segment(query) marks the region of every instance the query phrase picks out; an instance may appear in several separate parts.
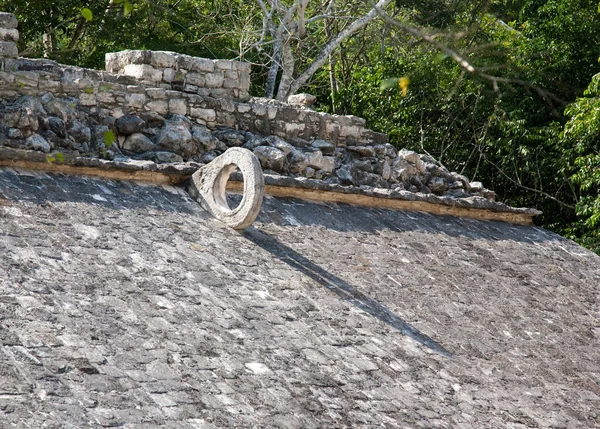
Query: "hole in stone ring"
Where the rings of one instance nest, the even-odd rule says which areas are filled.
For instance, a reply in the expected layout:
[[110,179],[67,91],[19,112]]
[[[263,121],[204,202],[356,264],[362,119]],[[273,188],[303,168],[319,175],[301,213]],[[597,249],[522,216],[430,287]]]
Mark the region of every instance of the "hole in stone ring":
[[244,178],[242,172],[236,164],[228,164],[222,168],[214,182],[213,193],[215,201],[223,210],[234,211],[239,207],[243,200],[244,182]]
[[227,182],[226,187],[226,202],[228,207],[232,210],[237,209],[241,203],[243,198],[244,186],[244,176],[240,169],[236,166],[235,170],[231,173]]

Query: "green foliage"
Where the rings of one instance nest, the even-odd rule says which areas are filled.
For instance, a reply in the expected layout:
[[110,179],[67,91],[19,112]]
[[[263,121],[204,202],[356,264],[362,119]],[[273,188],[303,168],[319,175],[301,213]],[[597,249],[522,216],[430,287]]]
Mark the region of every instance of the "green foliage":
[[596,74],[585,92],[586,97],[580,98],[564,111],[570,118],[564,129],[564,140],[572,145],[576,154],[572,179],[573,183],[579,187],[580,197],[576,207],[578,218],[577,222],[569,226],[570,236],[600,254],[600,97],[600,74]]
[[103,135],[103,139],[104,143],[107,148],[110,148],[115,141],[116,137],[114,132],[110,130],[106,131],[105,131]]

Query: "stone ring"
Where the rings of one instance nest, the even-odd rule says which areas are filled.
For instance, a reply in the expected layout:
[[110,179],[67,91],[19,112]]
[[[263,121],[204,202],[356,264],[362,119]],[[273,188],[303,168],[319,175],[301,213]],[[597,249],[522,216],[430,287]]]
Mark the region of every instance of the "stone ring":
[[[250,225],[259,214],[264,195],[264,178],[260,162],[254,154],[245,148],[231,148],[197,171],[192,176],[188,191],[212,216],[234,229],[242,229]],[[226,186],[231,174],[236,168],[240,168],[244,181],[243,198],[237,207],[230,208],[226,198]]]

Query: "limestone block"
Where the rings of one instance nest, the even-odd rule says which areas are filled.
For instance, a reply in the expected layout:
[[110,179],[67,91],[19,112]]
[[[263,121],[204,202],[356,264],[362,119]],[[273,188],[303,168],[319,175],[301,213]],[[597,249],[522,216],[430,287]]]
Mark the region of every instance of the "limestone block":
[[157,100],[148,103],[145,105],[145,109],[149,111],[152,111],[157,113],[160,115],[167,115],[169,110],[168,107],[168,103],[165,101],[161,100]]
[[61,82],[56,80],[40,80],[38,84],[38,87],[40,91],[46,91],[54,93],[56,92],[60,92],[61,84]]
[[250,111],[251,111],[251,106],[247,104],[239,103],[236,106],[236,108],[237,112],[242,113],[246,113]]
[[188,73],[185,79],[186,83],[200,87],[204,87],[206,83],[206,79],[205,79],[204,75],[197,73]]
[[216,119],[216,113],[214,109],[193,108],[192,106],[191,111],[191,113],[190,111],[192,117],[201,119],[202,120],[208,122],[214,122]]
[[148,88],[146,92],[148,96],[152,99],[160,99],[162,100],[167,99],[167,94],[165,89],[161,88]]
[[206,87],[211,88],[221,88],[223,84],[224,78],[222,74],[218,73],[208,73],[205,77],[205,83]]
[[318,169],[320,169],[328,173],[332,172],[335,168],[335,158],[330,156],[324,156],[320,151],[316,151],[311,153],[306,154],[308,161],[309,166]]
[[151,66],[147,64],[128,64],[122,69],[122,74],[133,77],[140,80],[158,83],[162,80],[162,70],[158,70]]
[[310,106],[314,104],[317,100],[317,99],[314,95],[303,93],[299,94],[297,94],[289,96],[287,101],[288,103],[293,105]]
[[361,133],[361,129],[359,127],[355,126],[344,126],[346,127],[341,127],[339,134],[340,137],[344,137],[348,138],[348,137],[357,139],[360,138]]
[[187,113],[187,105],[184,99],[169,99],[168,104],[169,102],[169,111],[171,114],[175,114],[186,115]]
[[[242,229],[250,225],[259,214],[264,195],[264,178],[259,160],[249,150],[241,148],[230,148],[222,155],[216,158],[193,174],[187,191],[213,216],[227,225],[235,229]],[[244,178],[244,191],[242,200],[238,206],[233,209],[229,207],[226,197],[226,185],[229,177],[236,167],[240,169]]]
[[146,96],[145,94],[135,93],[128,93],[125,97],[125,101],[128,106],[139,109],[143,107],[146,101]]
[[196,94],[198,90],[198,87],[194,85],[190,85],[186,84],[183,89],[183,92],[191,94]]
[[239,86],[239,82],[237,79],[233,79],[226,78],[223,82],[223,87],[226,88],[236,88]]
[[5,12],[0,12],[0,28],[10,29],[14,29],[18,27],[18,22],[16,18],[13,14]]
[[96,95],[92,93],[91,94],[85,93],[81,93],[79,96],[80,104],[84,106],[94,106],[97,104]]
[[165,82],[169,82],[169,83],[175,80],[176,74],[177,73],[175,69],[171,68],[165,68],[163,71],[163,79]]
[[178,59],[178,65],[179,67],[189,71],[202,72],[213,72],[215,69],[215,65],[213,60],[201,58],[197,58],[185,55],[181,55]]
[[33,71],[20,71],[14,73],[15,77],[15,84],[20,87],[38,88],[39,74]]
[[172,52],[164,51],[151,51],[151,57],[150,64],[155,67],[160,69],[169,68],[175,68],[177,64],[177,54]]
[[19,39],[19,34],[18,30],[14,29],[0,28],[0,41],[8,41],[17,42]]
[[216,68],[219,70],[231,70],[233,65],[233,62],[229,60],[216,60],[215,63]]
[[425,173],[425,166],[418,153],[406,149],[402,149],[398,154],[398,156],[404,159],[414,165],[420,173]]
[[105,104],[112,104],[116,103],[116,101],[113,93],[107,92],[99,92],[96,96],[97,102]]

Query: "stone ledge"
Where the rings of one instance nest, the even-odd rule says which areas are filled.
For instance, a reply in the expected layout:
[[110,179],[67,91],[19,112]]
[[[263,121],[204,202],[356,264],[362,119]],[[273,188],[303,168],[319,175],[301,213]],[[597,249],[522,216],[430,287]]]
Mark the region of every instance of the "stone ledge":
[[[480,197],[459,198],[441,197],[431,194],[412,193],[407,191],[334,185],[317,180],[265,174],[266,195],[296,198],[314,201],[340,203],[389,209],[426,212],[438,215],[447,215],[485,220],[503,221],[518,224],[533,224],[533,217],[542,214],[538,210],[527,208],[516,208]],[[47,155],[39,152],[0,147],[0,167],[9,167],[79,175],[87,175],[112,179],[144,181],[159,184],[182,185],[203,164],[197,163],[167,164],[159,164],[149,161],[139,161],[126,158],[109,161],[101,159],[76,156],[65,154],[62,162],[47,162]],[[243,187],[241,176],[233,174],[228,186],[229,191],[240,192]]]

